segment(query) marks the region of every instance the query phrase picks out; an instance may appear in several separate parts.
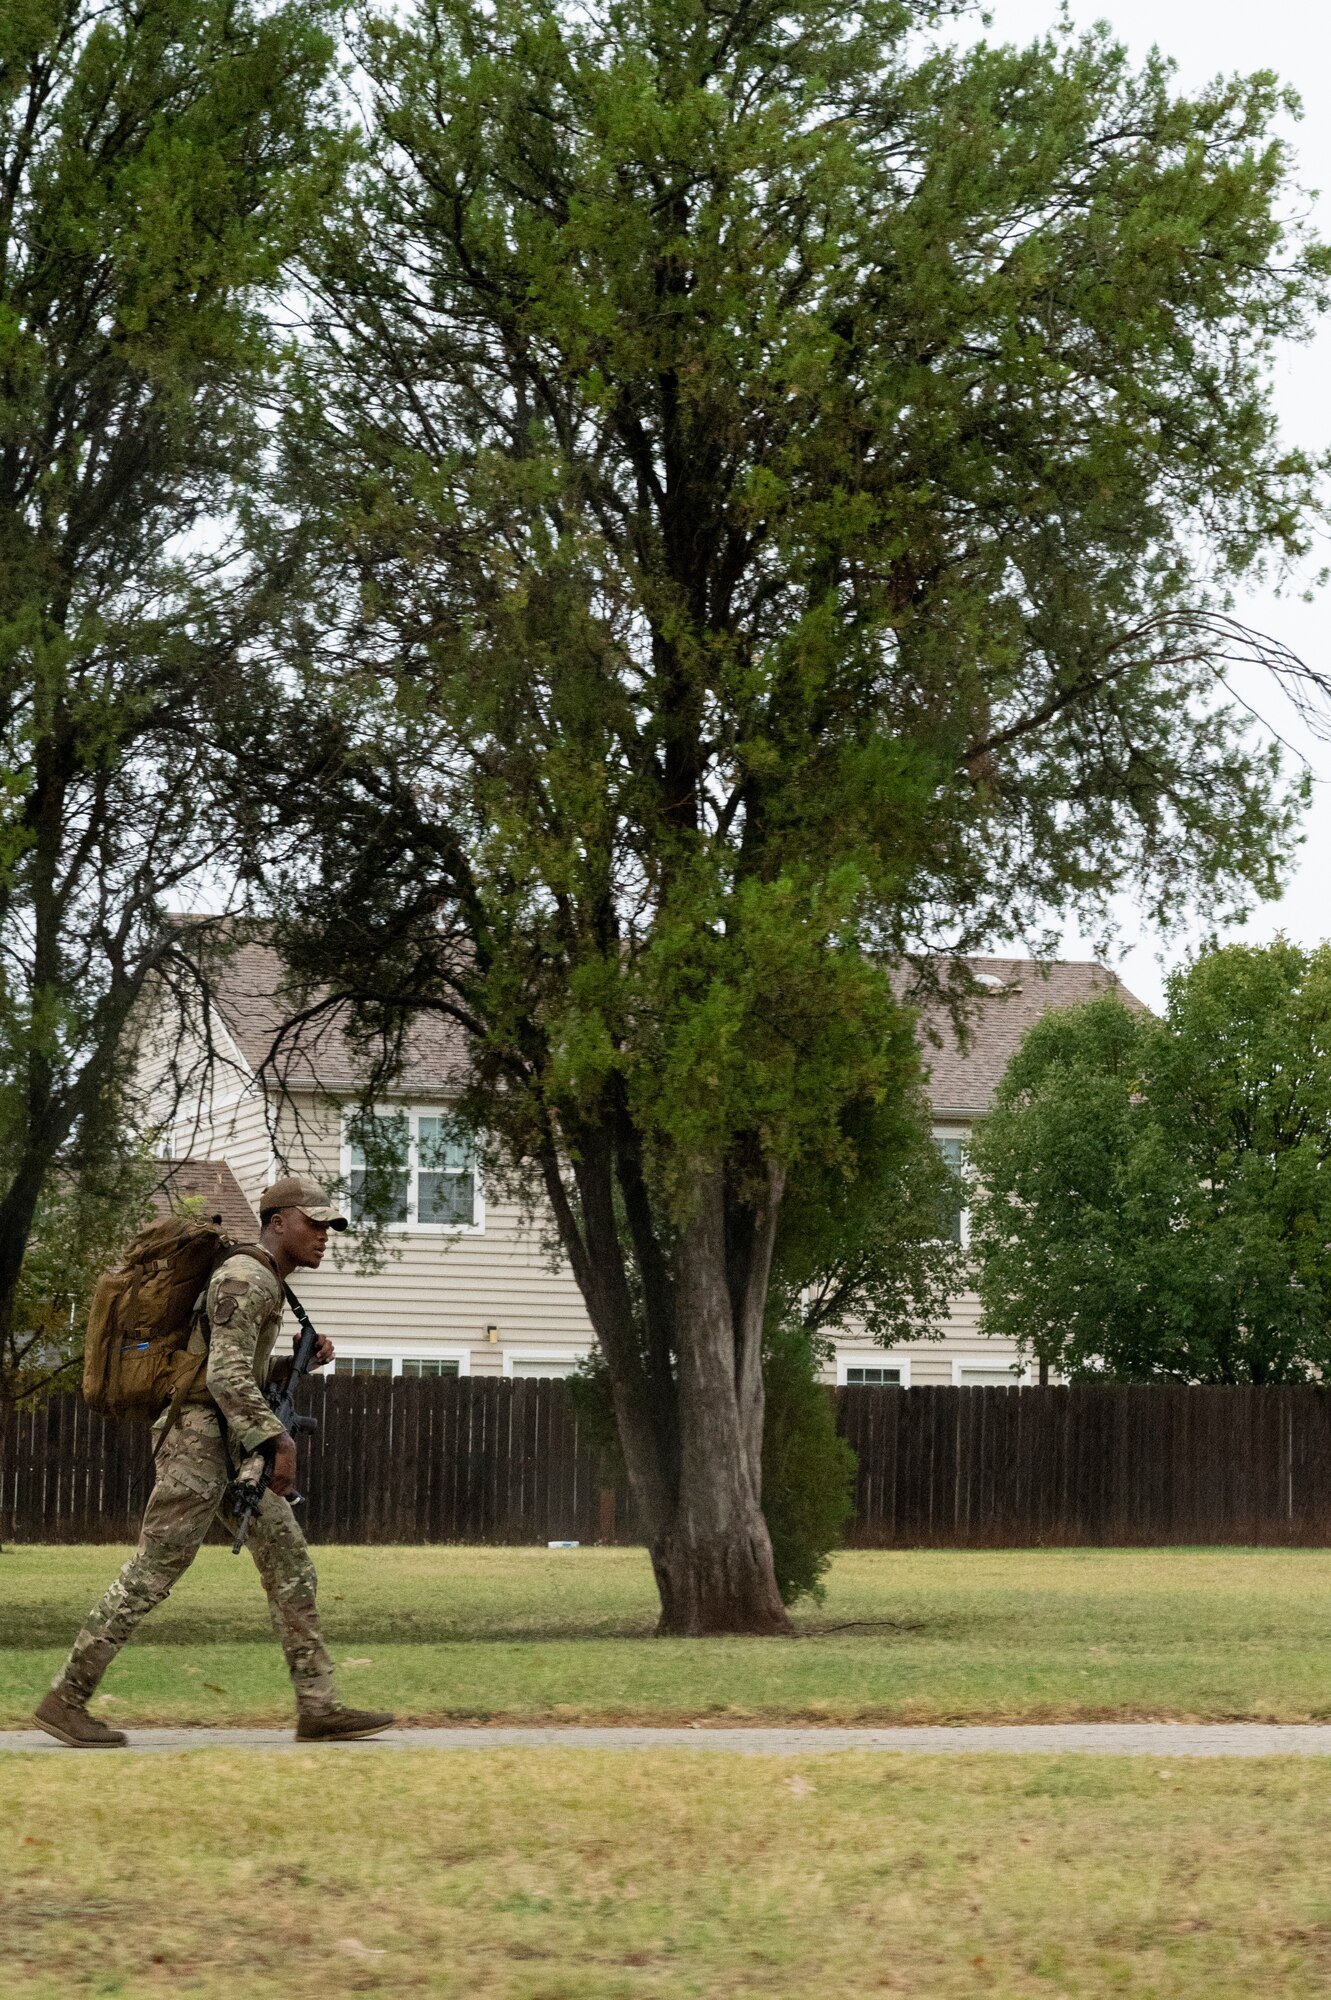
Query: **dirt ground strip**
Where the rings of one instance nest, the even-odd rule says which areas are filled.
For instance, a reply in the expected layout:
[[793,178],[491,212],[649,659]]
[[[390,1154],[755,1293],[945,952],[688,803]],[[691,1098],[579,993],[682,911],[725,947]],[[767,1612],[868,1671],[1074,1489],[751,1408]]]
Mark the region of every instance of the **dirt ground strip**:
[[[328,1750],[357,1755],[384,1749],[478,1750],[529,1747],[633,1751],[682,1750],[760,1756],[790,1756],[866,1750],[923,1754],[1092,1754],[1187,1758],[1210,1757],[1331,1756],[1331,1725],[1110,1723],[1079,1724],[886,1727],[734,1728],[695,1726],[684,1728],[542,1727],[482,1726],[394,1729],[360,1743],[318,1746],[296,1743],[291,1731],[238,1728],[146,1729],[129,1731],[129,1748],[136,1752],[196,1750]],[[0,1731],[0,1751],[57,1751],[64,1747],[37,1730]]]

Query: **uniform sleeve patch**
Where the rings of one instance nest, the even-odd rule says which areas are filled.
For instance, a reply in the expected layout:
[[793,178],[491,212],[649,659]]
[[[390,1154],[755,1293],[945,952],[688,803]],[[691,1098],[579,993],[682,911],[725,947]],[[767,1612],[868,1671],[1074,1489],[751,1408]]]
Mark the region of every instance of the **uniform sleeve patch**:
[[213,1324],[226,1325],[233,1316],[240,1301],[250,1290],[249,1282],[242,1280],[224,1279],[218,1285],[217,1294],[210,1316]]

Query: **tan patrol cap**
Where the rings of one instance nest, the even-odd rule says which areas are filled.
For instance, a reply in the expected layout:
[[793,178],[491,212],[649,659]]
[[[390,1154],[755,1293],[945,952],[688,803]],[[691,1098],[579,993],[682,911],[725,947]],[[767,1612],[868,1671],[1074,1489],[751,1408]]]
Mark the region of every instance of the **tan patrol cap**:
[[297,1208],[315,1223],[326,1223],[337,1229],[348,1228],[348,1219],[332,1201],[323,1187],[312,1179],[299,1176],[288,1176],[273,1183],[262,1192],[259,1199],[260,1216],[274,1210]]

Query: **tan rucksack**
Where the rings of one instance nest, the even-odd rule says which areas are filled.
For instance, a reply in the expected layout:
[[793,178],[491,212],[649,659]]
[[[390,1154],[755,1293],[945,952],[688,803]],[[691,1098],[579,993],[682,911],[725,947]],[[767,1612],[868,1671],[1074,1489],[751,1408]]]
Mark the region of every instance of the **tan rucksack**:
[[216,1265],[237,1247],[214,1221],[176,1214],[153,1223],[130,1243],[122,1263],[100,1276],[91,1302],[84,1351],[83,1396],[90,1406],[118,1416],[140,1414],[153,1417],[191,1386],[189,1377],[203,1373],[204,1358],[187,1354],[196,1303]]

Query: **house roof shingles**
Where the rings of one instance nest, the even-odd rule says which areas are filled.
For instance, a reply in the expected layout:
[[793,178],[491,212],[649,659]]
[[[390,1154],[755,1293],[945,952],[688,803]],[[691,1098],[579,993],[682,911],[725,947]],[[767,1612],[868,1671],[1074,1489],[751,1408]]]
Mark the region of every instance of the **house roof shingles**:
[[920,1024],[930,1100],[936,1117],[975,1117],[989,1110],[997,1085],[1027,1030],[1047,1011],[1080,1005],[1104,993],[1115,993],[1129,1009],[1145,1011],[1144,1004],[1131,993],[1114,972],[1094,961],[1039,961],[1010,958],[971,958],[966,963],[982,990],[969,1010],[966,1047],[961,1044],[945,1007],[927,1003],[920,1008]]
[[259,1220],[250,1206],[229,1165],[221,1160],[184,1159],[176,1161],[162,1160],[156,1163],[161,1168],[162,1178],[153,1193],[154,1212],[159,1218],[178,1213],[186,1200],[203,1202],[203,1214],[218,1220],[227,1236],[239,1241],[253,1240],[259,1233]]
[[[219,982],[217,1005],[223,1021],[246,1062],[256,1072],[270,1065],[285,1089],[354,1092],[362,1071],[346,1033],[346,1010],[331,1010],[303,1026],[297,1035],[281,1035],[282,1028],[298,1008],[282,960],[272,946],[251,942],[240,947],[226,962]],[[441,1015],[422,1016],[411,1028],[403,1074],[410,1077],[413,1091],[435,1092],[457,1086],[466,1074],[467,1060],[462,1030]]]
[[[963,1048],[946,1008],[930,1001],[920,1007],[920,1029],[930,1100],[936,1117],[974,1117],[987,1111],[1005,1067],[1029,1028],[1045,1011],[1082,1004],[1099,994],[1113,991],[1133,1010],[1144,1006],[1109,969],[1094,961],[1037,961],[1025,958],[972,958],[966,962],[979,990],[968,1011],[968,1034]],[[252,942],[240,947],[226,963],[217,994],[218,1011],[245,1061],[255,1072],[269,1066],[286,1089],[350,1093],[358,1088],[358,1063],[345,1031],[345,1014],[334,1010],[308,1024],[295,1036],[278,1037],[296,1007],[280,956],[270,945]],[[417,1098],[455,1089],[465,1078],[468,1064],[464,1035],[455,1023],[436,1015],[421,1017],[410,1031],[400,1090]]]

